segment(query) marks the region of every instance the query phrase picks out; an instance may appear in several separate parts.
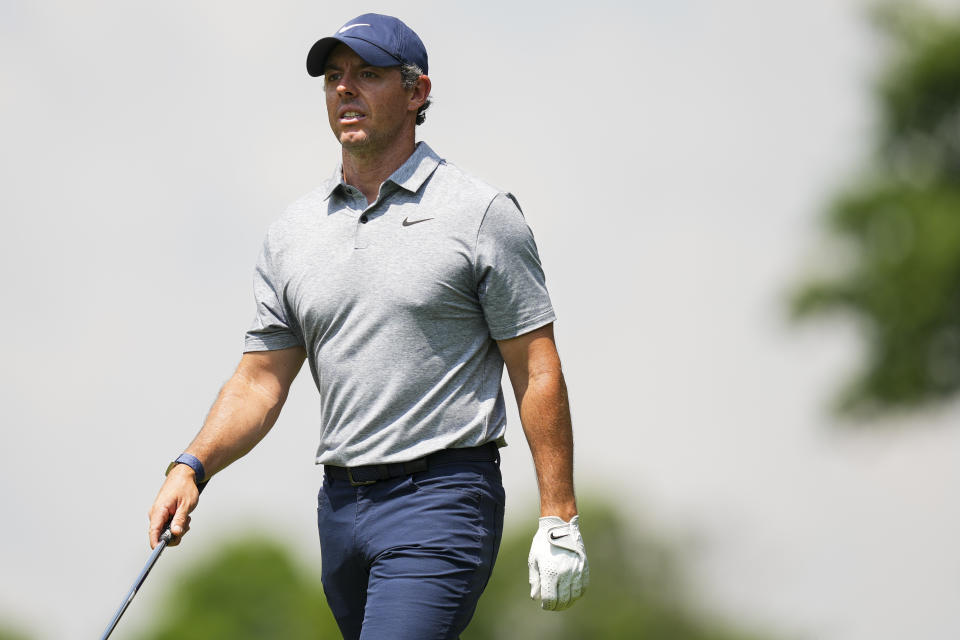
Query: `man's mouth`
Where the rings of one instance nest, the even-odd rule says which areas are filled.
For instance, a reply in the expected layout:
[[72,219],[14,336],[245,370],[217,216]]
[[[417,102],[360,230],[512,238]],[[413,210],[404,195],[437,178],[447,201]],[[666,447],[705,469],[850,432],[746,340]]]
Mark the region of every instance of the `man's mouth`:
[[357,111],[349,110],[342,113],[339,118],[339,122],[342,124],[353,124],[358,122],[366,117],[364,113]]

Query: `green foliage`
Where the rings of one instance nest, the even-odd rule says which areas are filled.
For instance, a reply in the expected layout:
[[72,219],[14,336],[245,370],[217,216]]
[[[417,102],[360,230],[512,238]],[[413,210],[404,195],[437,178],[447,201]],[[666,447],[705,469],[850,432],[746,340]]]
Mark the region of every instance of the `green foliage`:
[[588,506],[583,510],[582,528],[591,570],[591,582],[586,594],[569,609],[561,612],[543,612],[530,600],[526,561],[533,531],[519,531],[504,539],[495,570],[472,623],[463,636],[463,640],[494,640],[507,638],[571,640],[620,640],[628,638],[632,640],[744,640],[750,636],[736,632],[694,610],[686,598],[675,553],[653,538],[633,530],[610,508],[601,503],[581,501]]
[[[505,537],[494,574],[463,640],[550,639],[725,640],[747,640],[747,635],[736,633],[697,612],[686,601],[674,553],[664,545],[631,529],[608,507],[594,504],[586,508],[583,529],[591,566],[591,584],[586,595],[566,612],[542,612],[528,596],[526,558],[533,531],[519,531]],[[249,539],[230,544],[203,566],[194,566],[178,581],[168,597],[169,603],[144,639],[154,640],[203,638],[209,640],[340,638],[318,583],[319,567],[299,569],[288,552],[267,539]]]
[[312,571],[298,567],[287,550],[275,542],[262,538],[249,538],[232,543],[202,566],[195,566],[179,581],[169,595],[165,612],[144,637],[149,640],[198,639],[261,640],[265,638],[281,638],[288,640],[327,638],[339,638],[340,634],[326,604],[319,581],[319,567]]
[[868,347],[864,367],[839,398],[838,409],[849,414],[919,406],[954,396],[960,389],[960,62],[960,17],[941,15],[910,5],[887,3],[874,13],[892,45],[889,64],[875,90],[883,119],[870,171],[836,200],[828,216],[828,230],[849,249],[850,265],[836,277],[810,281],[794,295],[792,307],[797,318],[837,310],[856,317]]
[[[28,640],[29,636],[21,632],[14,629],[3,626],[0,626],[0,640]],[[0,623],[1,625],[5,623]]]
[[[874,14],[876,24],[888,35],[894,50],[890,63],[878,86],[878,99],[884,120],[881,138],[881,153],[892,157],[884,158],[889,161],[902,152],[907,153],[906,163],[925,163],[932,160],[930,169],[941,174],[936,178],[956,183],[959,177],[960,137],[957,108],[960,103],[960,72],[957,68],[960,57],[960,17],[937,14],[911,4],[889,3],[879,5]],[[934,157],[924,158],[927,153]]]

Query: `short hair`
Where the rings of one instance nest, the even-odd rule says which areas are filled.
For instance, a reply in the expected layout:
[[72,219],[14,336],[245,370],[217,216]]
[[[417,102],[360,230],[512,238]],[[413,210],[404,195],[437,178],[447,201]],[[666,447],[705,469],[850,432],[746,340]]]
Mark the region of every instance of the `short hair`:
[[[400,71],[402,79],[402,85],[404,89],[411,89],[415,87],[418,81],[420,76],[424,74],[423,70],[417,65],[412,63],[403,63],[400,67]],[[416,116],[416,125],[421,125],[425,120],[425,112],[432,103],[432,98],[428,97],[424,104],[419,107]]]

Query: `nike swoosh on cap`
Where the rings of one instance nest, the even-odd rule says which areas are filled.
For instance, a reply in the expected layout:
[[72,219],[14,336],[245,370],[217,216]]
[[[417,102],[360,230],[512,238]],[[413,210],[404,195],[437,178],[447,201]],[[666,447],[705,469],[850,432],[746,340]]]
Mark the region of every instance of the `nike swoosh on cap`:
[[346,31],[353,28],[363,26],[370,26],[369,24],[363,23],[355,23],[357,24],[348,25],[341,28],[338,32],[338,34]]

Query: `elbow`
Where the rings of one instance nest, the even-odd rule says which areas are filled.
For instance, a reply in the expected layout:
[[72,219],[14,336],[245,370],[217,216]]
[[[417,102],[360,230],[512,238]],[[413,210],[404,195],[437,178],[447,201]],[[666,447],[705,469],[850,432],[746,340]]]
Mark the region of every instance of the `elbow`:
[[555,368],[546,368],[536,371],[531,371],[527,379],[526,393],[534,393],[539,396],[566,396],[566,390],[565,381],[559,362]]

